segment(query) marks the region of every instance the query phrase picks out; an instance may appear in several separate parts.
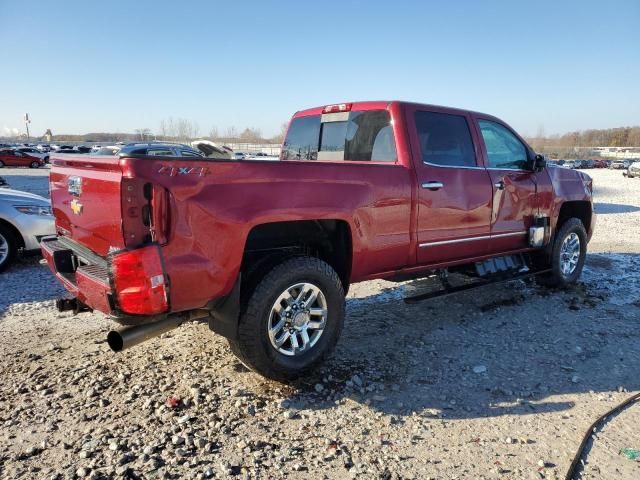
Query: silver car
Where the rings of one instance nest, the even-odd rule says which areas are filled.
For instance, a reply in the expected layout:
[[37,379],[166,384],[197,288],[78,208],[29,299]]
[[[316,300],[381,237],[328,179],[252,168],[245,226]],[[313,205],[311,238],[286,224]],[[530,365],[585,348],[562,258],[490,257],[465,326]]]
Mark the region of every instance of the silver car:
[[40,196],[25,192],[3,188],[0,192],[0,271],[6,269],[12,262],[20,250],[25,252],[39,250],[39,243],[42,237],[55,234],[54,218],[49,200]]
[[623,172],[623,175],[629,178],[640,177],[640,161],[632,163],[628,166],[628,167],[626,171]]

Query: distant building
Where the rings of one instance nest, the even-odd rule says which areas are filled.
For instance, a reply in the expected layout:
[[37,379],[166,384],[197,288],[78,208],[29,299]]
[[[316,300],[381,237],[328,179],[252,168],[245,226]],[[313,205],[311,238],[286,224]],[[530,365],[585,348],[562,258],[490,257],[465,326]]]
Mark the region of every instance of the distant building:
[[575,147],[575,152],[591,152],[599,155],[603,157],[614,158],[623,158],[627,159],[636,158],[640,158],[640,147]]

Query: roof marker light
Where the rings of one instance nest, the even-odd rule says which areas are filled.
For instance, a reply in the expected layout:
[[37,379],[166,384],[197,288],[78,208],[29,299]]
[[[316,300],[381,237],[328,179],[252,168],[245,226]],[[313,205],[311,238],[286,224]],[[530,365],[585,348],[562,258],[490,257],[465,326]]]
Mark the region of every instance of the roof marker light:
[[323,113],[328,113],[347,112],[351,111],[352,105],[352,103],[340,103],[342,104],[338,104],[328,105],[323,108]]

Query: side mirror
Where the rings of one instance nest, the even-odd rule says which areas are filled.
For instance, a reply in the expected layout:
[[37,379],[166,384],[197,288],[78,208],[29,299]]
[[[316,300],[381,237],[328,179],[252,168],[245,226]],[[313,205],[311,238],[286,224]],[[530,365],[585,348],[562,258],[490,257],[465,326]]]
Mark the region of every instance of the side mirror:
[[543,170],[546,166],[546,160],[544,156],[540,154],[536,154],[533,160],[532,165],[532,170],[535,172],[539,172]]

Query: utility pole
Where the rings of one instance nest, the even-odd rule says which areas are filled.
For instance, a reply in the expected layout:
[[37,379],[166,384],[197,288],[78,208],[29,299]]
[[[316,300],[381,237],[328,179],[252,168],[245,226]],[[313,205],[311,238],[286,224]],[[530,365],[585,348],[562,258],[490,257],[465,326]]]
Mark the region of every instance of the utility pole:
[[28,143],[30,138],[29,129],[29,124],[31,121],[28,113],[25,113],[24,116],[24,120],[26,129],[27,137],[27,143]]

